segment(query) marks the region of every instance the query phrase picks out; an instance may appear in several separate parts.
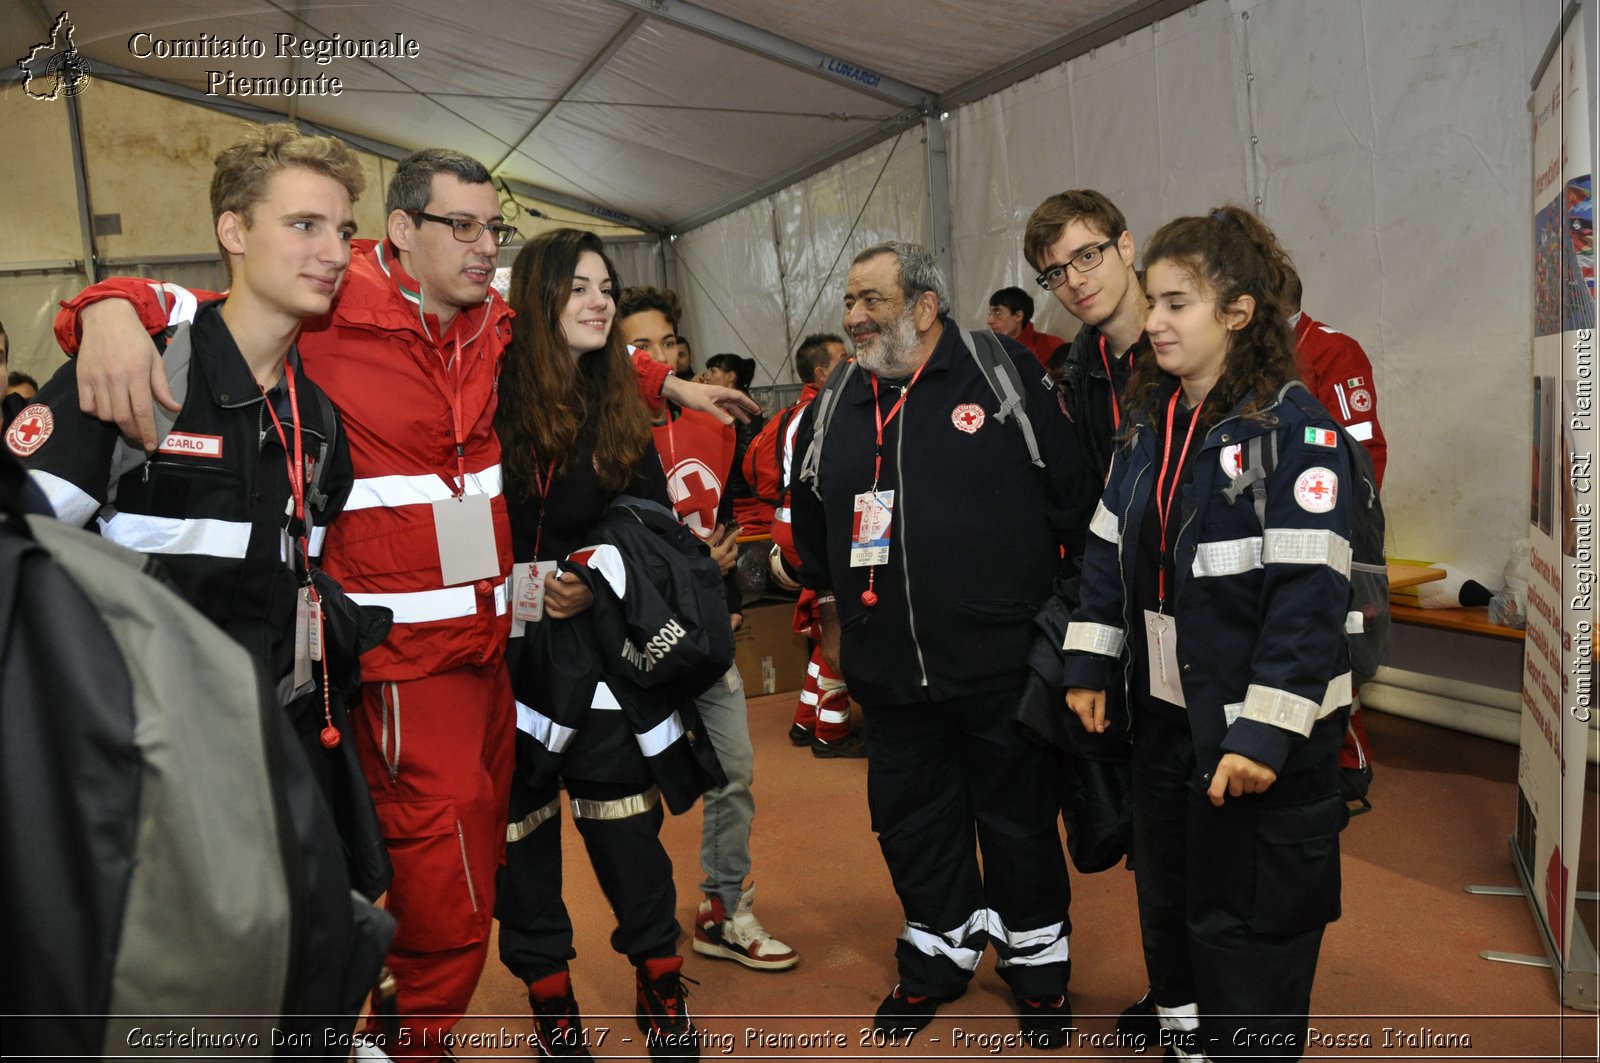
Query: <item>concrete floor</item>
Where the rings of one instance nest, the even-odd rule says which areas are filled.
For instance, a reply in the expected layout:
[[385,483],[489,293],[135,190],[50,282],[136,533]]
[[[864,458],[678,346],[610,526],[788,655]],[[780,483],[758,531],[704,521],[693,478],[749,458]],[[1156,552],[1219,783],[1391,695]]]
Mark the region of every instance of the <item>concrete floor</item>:
[[[1517,750],[1512,747],[1371,712],[1368,719],[1377,770],[1372,813],[1355,819],[1343,835],[1344,916],[1327,931],[1314,995],[1312,1025],[1324,1037],[1307,1059],[1596,1059],[1596,1017],[1562,1008],[1548,970],[1485,962],[1480,949],[1541,954],[1540,938],[1525,900],[1466,895],[1464,884],[1514,884],[1507,843],[1515,819]],[[868,823],[865,801],[866,761],[817,760],[786,742],[794,695],[773,695],[750,701],[751,730],[757,751],[757,816],[753,841],[756,911],[769,930],[801,952],[801,964],[788,972],[760,973],[693,953],[684,941],[691,1010],[707,1038],[702,1057],[812,1058],[971,1056],[1035,1051],[994,1044],[1016,1028],[1009,994],[987,958],[964,998],[942,1007],[939,1018],[910,1045],[878,1045],[870,1035],[871,1015],[895,979],[892,951],[901,913]],[[1078,1040],[1055,1054],[1091,1059],[1132,1057],[1106,1043],[1118,1012],[1145,988],[1130,872],[1120,869],[1073,878],[1072,997],[1081,1026]],[[647,1055],[633,1022],[633,969],[609,948],[610,915],[574,831],[566,831],[566,898],[576,922],[575,990],[601,1059],[631,1059]],[[524,990],[491,955],[469,1017],[458,1027],[460,1056],[526,1058],[529,1020]],[[688,928],[698,901],[700,816],[697,810],[668,821],[662,834],[676,861],[679,921]],[[1595,889],[1593,845],[1581,862],[1587,890]],[[1586,822],[1592,834],[1596,812],[1592,772]]]

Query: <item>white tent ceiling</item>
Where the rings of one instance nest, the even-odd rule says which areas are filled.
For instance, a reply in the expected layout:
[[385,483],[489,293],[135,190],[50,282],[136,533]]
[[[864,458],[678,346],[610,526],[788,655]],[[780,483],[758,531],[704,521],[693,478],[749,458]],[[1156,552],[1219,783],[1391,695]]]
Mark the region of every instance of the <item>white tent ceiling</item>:
[[[69,8],[76,46],[96,76],[240,112],[281,114],[388,149],[387,154],[433,145],[458,148],[484,161],[500,177],[543,200],[663,231],[683,231],[884,139],[927,113],[957,105],[1180,7],[1185,0],[1010,0],[1002,6],[970,0],[703,0],[697,6],[673,0],[396,0],[379,4],[312,0],[75,0]],[[337,58],[329,63],[277,55],[279,33],[307,41],[415,40],[416,58]],[[43,0],[0,0],[0,56],[20,56],[46,36],[59,9]],[[338,77],[341,95],[207,95],[209,71],[233,71],[238,79]],[[242,37],[263,44],[263,58],[193,54]]]

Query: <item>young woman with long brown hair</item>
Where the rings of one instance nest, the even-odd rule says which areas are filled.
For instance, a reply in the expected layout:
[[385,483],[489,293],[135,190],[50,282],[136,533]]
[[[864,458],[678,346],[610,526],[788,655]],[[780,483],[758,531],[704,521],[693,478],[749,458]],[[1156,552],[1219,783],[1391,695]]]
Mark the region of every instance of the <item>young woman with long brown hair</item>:
[[[594,593],[573,572],[555,572],[553,563],[583,546],[613,500],[623,493],[670,506],[664,474],[626,348],[612,328],[619,280],[596,234],[562,228],[527,242],[514,263],[508,300],[517,314],[501,378],[497,419],[518,574],[538,561],[537,577],[522,580],[512,603],[527,633],[513,637],[508,656],[518,701],[518,760],[498,907],[501,961],[528,986],[542,1056],[587,1056],[590,1040],[572,992],[567,962],[575,957],[569,916],[561,897],[562,879],[558,780],[566,785],[574,819],[618,924],[611,943],[637,967],[638,1021],[656,1058],[697,1059],[698,1037],[684,1006],[671,861],[657,838],[663,817],[659,790],[623,714],[594,661],[571,661],[570,642],[554,655],[547,650],[552,622],[579,620],[595,605]],[[567,728],[533,692],[550,688],[540,670],[571,672],[583,726]]]

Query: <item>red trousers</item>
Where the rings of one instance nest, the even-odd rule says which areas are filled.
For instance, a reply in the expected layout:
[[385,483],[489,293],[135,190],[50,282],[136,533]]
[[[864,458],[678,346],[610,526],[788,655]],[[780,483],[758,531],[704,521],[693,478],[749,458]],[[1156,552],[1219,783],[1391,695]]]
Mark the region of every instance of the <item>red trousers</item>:
[[441,1055],[442,1037],[466,1012],[486,957],[493,915],[496,874],[504,856],[506,815],[513,764],[515,713],[507,670],[503,663],[487,668],[467,667],[413,681],[366,683],[354,722],[357,748],[385,836],[395,875],[385,903],[398,924],[387,964],[396,981],[401,1030],[398,1039],[381,1045],[391,1056],[429,1059]]

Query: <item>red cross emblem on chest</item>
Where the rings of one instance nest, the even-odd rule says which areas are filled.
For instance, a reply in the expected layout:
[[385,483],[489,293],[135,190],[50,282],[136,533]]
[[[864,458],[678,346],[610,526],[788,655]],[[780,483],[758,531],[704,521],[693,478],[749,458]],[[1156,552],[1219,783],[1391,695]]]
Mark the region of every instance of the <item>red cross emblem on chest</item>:
[[715,528],[717,510],[722,494],[722,483],[712,470],[698,459],[689,458],[675,465],[668,476],[669,494],[684,524],[702,539],[708,539]]

